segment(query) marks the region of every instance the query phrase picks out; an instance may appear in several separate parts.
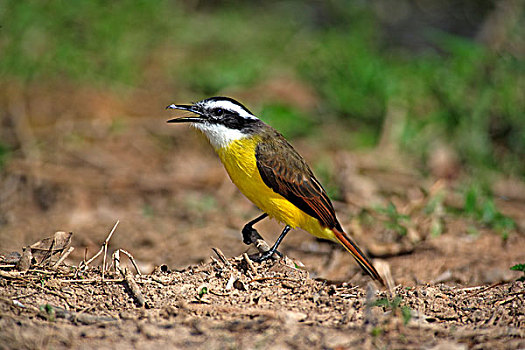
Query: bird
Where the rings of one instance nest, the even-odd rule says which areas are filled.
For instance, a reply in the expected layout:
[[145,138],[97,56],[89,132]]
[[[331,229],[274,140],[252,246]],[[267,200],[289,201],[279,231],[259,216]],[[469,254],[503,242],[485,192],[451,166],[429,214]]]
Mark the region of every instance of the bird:
[[167,123],[188,123],[206,136],[225,168],[231,180],[245,196],[259,208],[263,213],[246,224],[242,230],[245,243],[250,243],[246,235],[253,229],[253,225],[268,217],[286,224],[272,248],[253,261],[260,262],[270,258],[276,253],[280,254],[277,250],[278,246],[291,229],[300,228],[317,237],[340,243],[353,257],[362,269],[375,280],[384,285],[383,280],[373,265],[350,236],[346,234],[338,220],[332,203],[323,187],[316,177],[306,161],[278,131],[258,118],[239,102],[231,98],[218,96],[209,98],[190,104],[171,104],[165,108],[187,111],[191,114],[168,120]]

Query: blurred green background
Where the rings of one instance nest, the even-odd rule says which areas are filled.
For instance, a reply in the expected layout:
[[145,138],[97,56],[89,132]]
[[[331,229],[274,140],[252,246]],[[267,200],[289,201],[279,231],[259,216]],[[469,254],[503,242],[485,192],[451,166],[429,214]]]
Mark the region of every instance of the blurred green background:
[[[422,172],[429,172],[428,161],[435,149],[444,145],[466,172],[478,176],[496,171],[524,178],[525,172],[525,16],[523,1],[432,1],[428,0],[374,1],[109,1],[4,1],[0,2],[0,88],[5,98],[14,89],[22,90],[41,84],[52,90],[54,86],[90,86],[118,96],[126,96],[136,90],[173,97],[165,103],[194,101],[217,94],[227,94],[240,99],[289,137],[327,138],[327,132],[320,135],[321,125],[336,125],[339,131],[329,141],[347,149],[378,147],[383,143],[418,160]],[[0,142],[0,167],[17,148],[5,134]],[[38,123],[38,115],[32,114],[32,122]]]

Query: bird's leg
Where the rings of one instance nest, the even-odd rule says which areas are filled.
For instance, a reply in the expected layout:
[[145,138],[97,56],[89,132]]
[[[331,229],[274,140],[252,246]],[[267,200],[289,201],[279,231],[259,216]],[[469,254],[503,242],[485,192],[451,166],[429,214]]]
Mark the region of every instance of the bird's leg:
[[287,225],[286,225],[282,232],[270,250],[262,254],[258,258],[252,259],[256,262],[261,262],[266,260],[273,256],[274,252],[281,256],[283,255],[277,251],[277,248],[280,244],[288,232],[290,231],[291,227]]
[[243,242],[247,245],[249,245],[253,243],[252,236],[252,232],[254,232],[258,234],[257,230],[253,228],[253,225],[257,223],[262,220],[268,216],[268,214],[264,213],[263,214],[252,220],[245,225],[242,230],[243,240]]

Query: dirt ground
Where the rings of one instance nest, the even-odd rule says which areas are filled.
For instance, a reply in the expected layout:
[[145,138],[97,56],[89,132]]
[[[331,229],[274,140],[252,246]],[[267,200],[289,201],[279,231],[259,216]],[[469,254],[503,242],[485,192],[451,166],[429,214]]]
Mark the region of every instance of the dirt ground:
[[[1,137],[17,147],[0,176],[0,349],[71,348],[189,348],[458,349],[525,349],[525,284],[516,280],[521,274],[508,268],[525,260],[525,185],[519,181],[496,175],[493,188],[498,208],[517,223],[507,238],[460,212],[464,200],[460,192],[462,169],[452,161],[441,163],[444,168],[422,177],[421,166],[384,146],[368,152],[343,152],[336,141],[324,139],[294,140],[294,145],[316,169],[333,169],[323,180],[340,190],[334,203],[341,223],[368,252],[392,289],[381,289],[360,272],[350,255],[333,243],[321,241],[299,230],[287,235],[280,249],[288,258],[261,264],[251,263],[243,253],[257,253],[243,244],[239,229],[260,212],[234,188],[206,141],[187,128],[164,124],[172,115],[161,109],[172,101],[165,96],[131,96],[125,102],[98,91],[76,91],[75,96],[33,88],[30,100],[11,96],[2,120]],[[52,235],[57,231],[72,232],[71,253],[58,268],[48,265],[60,255],[25,267],[16,266],[17,256],[10,254]],[[86,263],[100,248],[117,219],[119,223],[108,245],[107,268],[102,271],[102,255],[85,267]],[[277,222],[264,221],[256,226],[263,237],[271,244],[282,228]],[[110,255],[119,248],[135,257],[141,276],[121,253],[122,271],[116,271]],[[401,216],[393,218],[377,208],[393,203]],[[328,126],[319,133],[340,136],[341,131]],[[217,247],[227,258],[211,251]],[[37,112],[46,117],[31,120]]]
[[[19,278],[2,279],[1,327],[0,340],[3,348],[158,348],[163,345],[172,348],[317,348],[332,349],[355,348],[429,348],[452,349],[475,348],[497,349],[522,348],[525,344],[524,282],[514,282],[488,287],[463,288],[440,284],[409,287],[398,286],[392,292],[402,298],[402,304],[410,309],[411,317],[406,323],[398,306],[373,306],[373,301],[392,297],[384,290],[375,295],[373,287],[363,288],[350,283],[334,283],[310,278],[308,272],[291,267],[280,262],[249,266],[243,258],[231,258],[228,265],[218,260],[176,271],[153,273],[135,278],[146,300],[146,307],[139,307],[119,274],[108,274],[103,282],[98,267],[75,275],[70,268],[62,268],[60,272],[34,272]],[[36,305],[52,305],[64,308],[40,308]],[[9,304],[8,300],[18,300],[18,305]]]

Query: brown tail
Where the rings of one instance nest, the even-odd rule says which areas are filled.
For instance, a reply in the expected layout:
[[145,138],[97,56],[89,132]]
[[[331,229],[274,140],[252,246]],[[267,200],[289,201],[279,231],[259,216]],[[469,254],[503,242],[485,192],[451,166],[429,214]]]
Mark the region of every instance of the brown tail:
[[334,228],[332,230],[335,235],[337,239],[352,255],[364,271],[368,274],[374,279],[380,282],[385,287],[385,283],[372,264],[359,248],[355,242],[344,232]]

